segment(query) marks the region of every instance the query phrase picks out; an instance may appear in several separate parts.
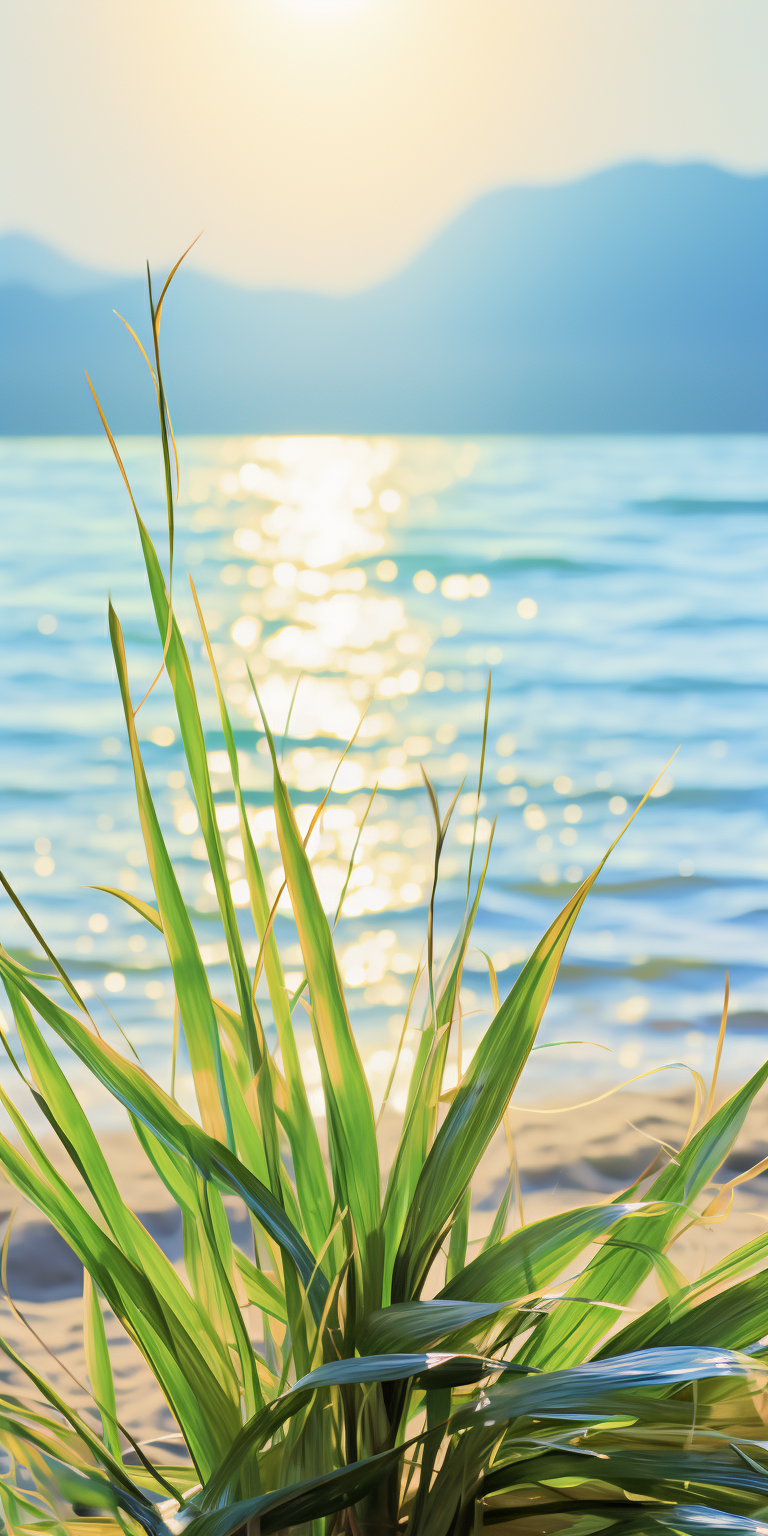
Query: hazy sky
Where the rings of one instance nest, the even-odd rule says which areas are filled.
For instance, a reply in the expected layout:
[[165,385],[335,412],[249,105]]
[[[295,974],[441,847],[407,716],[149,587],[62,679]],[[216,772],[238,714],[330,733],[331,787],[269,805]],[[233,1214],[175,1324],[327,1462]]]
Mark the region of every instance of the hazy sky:
[[488,188],[514,183],[563,181],[627,159],[706,160],[744,172],[768,171],[768,0],[0,0],[3,46],[0,67],[0,229],[29,231],[94,266],[137,271],[145,256],[168,261],[204,226],[196,265],[239,281],[344,290],[369,284],[403,264],[448,219]]

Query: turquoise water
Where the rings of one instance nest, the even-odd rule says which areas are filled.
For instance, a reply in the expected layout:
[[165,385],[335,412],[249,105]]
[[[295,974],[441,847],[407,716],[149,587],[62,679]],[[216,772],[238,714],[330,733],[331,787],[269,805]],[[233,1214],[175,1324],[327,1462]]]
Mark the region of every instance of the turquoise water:
[[[433,777],[444,809],[466,775],[447,846],[437,925],[444,949],[462,917],[487,673],[493,671],[491,722],[480,831],[484,854],[492,818],[499,818],[464,994],[466,1052],[491,1016],[484,950],[494,957],[504,993],[543,930],[679,744],[671,769],[608,863],[576,926],[540,1040],[585,1041],[535,1055],[518,1094],[528,1104],[680,1059],[708,1069],[729,966],[733,1016],[727,1070],[739,1074],[763,1056],[768,1022],[766,746],[768,507],[768,439],[503,439],[481,440],[194,439],[183,442],[174,591],[196,671],[233,891],[241,901],[243,872],[210,677],[201,649],[186,574],[191,570],[207,615],[236,729],[256,837],[274,893],[280,878],[263,736],[255,729],[245,661],[255,670],[276,735],[281,739],[297,675],[303,673],[284,746],[284,767],[304,825],[365,705],[366,721],[337,781],[314,852],[320,893],[333,913],[368,793],[378,783],[337,936],[354,1019],[375,1094],[382,1089],[425,929],[433,830],[418,763]],[[1,867],[82,989],[90,990],[98,1026],[118,1041],[103,999],[152,1071],[168,1074],[173,996],[158,936],[117,902],[89,888],[108,883],[150,897],[106,622],[108,590],[123,624],[136,700],[157,669],[159,654],[132,512],[105,442],[88,440],[0,442],[3,590],[0,617]],[[229,996],[224,949],[168,687],[163,680],[138,716],[150,782],[216,991]],[[123,452],[138,502],[168,561],[156,446],[129,439]],[[37,956],[13,907],[0,903],[0,938],[16,954]],[[277,921],[290,972],[302,973],[289,909]],[[247,910],[241,910],[248,956],[257,952]],[[308,1033],[299,1023],[308,1072],[314,1072]]]

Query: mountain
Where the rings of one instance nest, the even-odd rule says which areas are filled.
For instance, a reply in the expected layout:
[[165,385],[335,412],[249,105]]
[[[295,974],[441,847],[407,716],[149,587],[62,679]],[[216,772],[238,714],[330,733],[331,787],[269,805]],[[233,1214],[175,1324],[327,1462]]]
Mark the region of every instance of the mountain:
[[[762,431],[768,429],[768,177],[739,177],[709,166],[638,165],[615,168],[565,186],[504,189],[482,197],[449,225],[403,271],[373,289],[347,296],[243,289],[183,268],[175,280],[163,317],[164,372],[175,425],[180,432],[481,432]],[[33,241],[12,235],[0,241],[0,430],[6,434],[90,433],[99,427],[83,373],[87,365],[115,431],[152,430],[154,402],[143,361],[111,310],[116,309],[147,339],[144,281],[88,272]]]

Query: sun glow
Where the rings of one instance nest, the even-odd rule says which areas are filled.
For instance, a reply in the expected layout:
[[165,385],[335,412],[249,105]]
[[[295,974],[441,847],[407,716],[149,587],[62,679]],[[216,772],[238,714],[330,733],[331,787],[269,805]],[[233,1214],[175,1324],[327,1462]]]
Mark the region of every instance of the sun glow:
[[274,0],[282,9],[297,13],[313,20],[335,20],[360,11],[372,4],[374,0]]

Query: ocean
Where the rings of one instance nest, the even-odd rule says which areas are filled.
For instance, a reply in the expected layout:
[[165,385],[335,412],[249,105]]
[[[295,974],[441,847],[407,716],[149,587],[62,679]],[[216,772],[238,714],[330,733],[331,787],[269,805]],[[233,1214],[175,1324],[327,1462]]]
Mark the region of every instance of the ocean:
[[[768,644],[768,441],[766,437],[438,438],[182,438],[173,593],[196,679],[228,869],[251,964],[258,948],[245,898],[244,871],[221,728],[187,576],[194,577],[235,727],[252,826],[272,895],[281,884],[267,757],[247,669],[255,676],[302,828],[325,791],[344,747],[366,711],[311,845],[318,886],[332,921],[362,817],[376,785],[335,936],[352,1018],[375,1097],[382,1094],[425,934],[434,860],[434,827],[421,764],[445,809],[460,791],[445,845],[435,918],[437,957],[444,955],[464,915],[488,674],[492,697],[472,888],[495,833],[463,986],[462,1064],[492,1017],[488,955],[504,997],[542,933],[596,863],[677,748],[677,755],[602,871],[575,928],[538,1040],[516,1094],[525,1105],[581,1099],[643,1072],[648,1087],[687,1090],[682,1067],[710,1073],[728,969],[732,1001],[723,1072],[735,1079],[762,1061],[768,1041],[768,803],[766,799]],[[131,503],[103,439],[0,439],[1,598],[0,617],[0,868],[83,993],[103,1034],[138,1057],[168,1086],[174,994],[160,936],[119,901],[93,888],[109,884],[152,900],[107,624],[108,594],[123,625],[135,701],[147,689],[161,658]],[[216,995],[232,996],[223,940],[169,686],[163,677],[137,716],[149,781]],[[120,443],[135,497],[168,571],[168,540],[158,448],[149,438]],[[36,968],[42,954],[5,896],[0,902],[0,942]],[[300,951],[285,898],[276,922],[290,985],[302,978]],[[307,1020],[299,1005],[296,1024],[318,1114],[323,1103]],[[67,1067],[98,1119],[109,1111],[72,1062]],[[181,1058],[178,1091],[189,1099],[189,1071]],[[2,999],[6,1040],[13,1049],[11,1010]],[[423,981],[411,1017],[421,1018]]]

